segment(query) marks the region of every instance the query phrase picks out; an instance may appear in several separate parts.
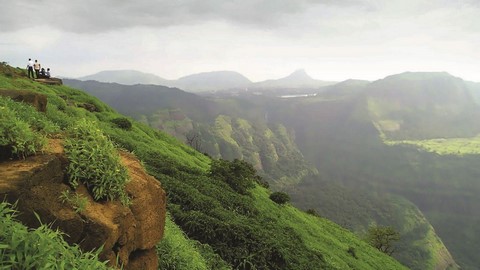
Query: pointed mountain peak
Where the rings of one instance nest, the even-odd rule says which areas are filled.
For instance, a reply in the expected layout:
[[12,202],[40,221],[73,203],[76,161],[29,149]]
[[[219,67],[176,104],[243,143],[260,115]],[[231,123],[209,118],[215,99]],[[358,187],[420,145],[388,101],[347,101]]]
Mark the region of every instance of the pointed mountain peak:
[[288,76],[287,77],[287,78],[304,79],[313,79],[306,73],[305,69],[298,69],[293,72],[293,73]]

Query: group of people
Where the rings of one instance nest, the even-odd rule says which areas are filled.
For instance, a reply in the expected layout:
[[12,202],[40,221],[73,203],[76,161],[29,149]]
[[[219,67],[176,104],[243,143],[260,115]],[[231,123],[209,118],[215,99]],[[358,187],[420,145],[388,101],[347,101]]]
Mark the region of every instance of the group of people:
[[[46,68],[48,69],[46,70],[40,66],[42,65],[36,60],[33,62],[30,57],[27,65],[27,69],[28,77],[33,79],[37,78],[49,78],[51,77],[50,68]],[[35,71],[35,75],[34,77],[34,73]]]

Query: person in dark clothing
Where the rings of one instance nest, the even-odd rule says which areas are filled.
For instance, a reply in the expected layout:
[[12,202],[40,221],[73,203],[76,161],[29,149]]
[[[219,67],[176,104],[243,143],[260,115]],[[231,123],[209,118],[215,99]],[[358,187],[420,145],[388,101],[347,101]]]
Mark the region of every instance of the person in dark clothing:
[[39,78],[46,78],[46,75],[44,67],[43,69],[42,67],[39,74]]
[[34,70],[33,68],[34,64],[30,57],[27,65],[27,69],[28,77],[33,79],[34,77]]

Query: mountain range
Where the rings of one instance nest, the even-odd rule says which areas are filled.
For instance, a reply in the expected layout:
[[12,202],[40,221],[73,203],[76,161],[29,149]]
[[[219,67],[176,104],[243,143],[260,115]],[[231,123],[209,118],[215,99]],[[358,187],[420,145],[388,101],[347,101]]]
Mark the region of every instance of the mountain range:
[[132,70],[115,70],[103,71],[90,75],[78,78],[77,79],[83,81],[92,80],[101,82],[125,84],[125,85],[148,84],[161,85],[171,87],[176,87],[191,92],[196,92],[213,91],[235,89],[247,89],[266,90],[279,88],[286,89],[311,88],[317,88],[328,85],[334,84],[335,82],[316,80],[311,78],[302,68],[283,78],[269,80],[258,82],[253,82],[240,73],[233,71],[223,71],[203,72],[182,77],[176,80],[168,80],[153,74]]

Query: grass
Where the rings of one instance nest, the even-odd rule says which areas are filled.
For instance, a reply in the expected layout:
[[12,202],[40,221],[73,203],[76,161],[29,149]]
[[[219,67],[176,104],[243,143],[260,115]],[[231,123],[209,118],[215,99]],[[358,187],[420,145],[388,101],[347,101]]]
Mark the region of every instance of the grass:
[[[278,205],[270,201],[269,196],[269,192],[265,189],[258,187],[251,191],[257,201],[257,205],[261,215],[267,218],[275,218],[284,226],[292,228],[300,236],[302,241],[308,248],[322,253],[328,265],[333,269],[406,269],[391,257],[386,256],[363,241],[352,233],[328,220],[316,216],[310,215],[290,205]],[[348,252],[353,248],[358,259],[353,256]]]
[[[257,186],[243,194],[237,192],[227,182],[207,174],[212,160],[172,137],[134,121],[130,129],[119,128],[112,120],[122,116],[98,100],[78,90],[63,86],[46,86],[22,78],[19,73],[10,77],[0,77],[0,88],[27,89],[48,95],[47,117],[67,137],[66,150],[75,166],[93,166],[93,171],[112,172],[103,178],[101,174],[93,177],[102,179],[101,184],[120,183],[124,180],[110,181],[120,167],[103,168],[102,163],[117,164],[113,146],[121,147],[133,152],[144,162],[148,172],[160,180],[168,195],[171,220],[167,219],[165,239],[157,247],[163,269],[229,269],[229,265],[241,269],[405,269],[398,262],[374,249],[351,233],[331,222],[305,213],[289,205],[278,205],[269,199],[269,191]],[[76,176],[71,183],[83,181],[94,176],[81,176],[85,169],[70,169],[70,174]],[[226,119],[218,122],[224,136],[231,137],[231,133]],[[60,247],[46,245],[42,250],[37,250],[35,256],[42,255],[52,247],[54,252],[65,251]],[[92,186],[93,193],[99,198],[111,198]],[[68,263],[69,258],[64,258],[64,254],[57,255],[57,263]],[[83,104],[89,104],[96,108],[95,113],[82,108]],[[94,255],[88,255],[93,261],[84,263],[81,267],[96,263]],[[122,198],[117,192],[119,188],[115,186],[113,196]],[[9,257],[3,257],[0,262],[9,263]],[[245,170],[235,175],[241,178]],[[236,172],[238,168],[234,166],[229,169]],[[103,269],[100,267],[91,267],[88,269]],[[273,137],[269,132],[265,137]]]
[[454,138],[444,139],[444,138],[424,140],[403,140],[399,141],[391,140],[383,140],[388,145],[411,145],[423,150],[430,152],[435,153],[442,155],[476,155],[480,154],[480,136],[470,138]]
[[67,172],[70,183],[74,189],[81,183],[85,184],[92,193],[95,200],[107,199],[112,200],[119,199],[125,205],[129,205],[129,199],[125,190],[125,186],[129,179],[126,168],[121,164],[120,157],[111,141],[107,138],[95,123],[82,119],[69,129],[69,136],[65,141],[65,152],[69,161]]
[[71,246],[64,241],[61,232],[52,230],[48,226],[44,224],[37,228],[32,230],[15,220],[16,213],[8,203],[0,202],[0,230],[2,233],[0,239],[0,269],[76,269],[81,270],[100,269],[111,269],[106,266],[106,262],[99,261],[98,256],[100,250],[88,252],[82,252],[77,245]]
[[207,246],[203,245],[197,241],[189,239],[181,229],[167,216],[165,227],[165,236],[156,248],[160,263],[159,269],[195,270],[211,270],[216,269],[221,270],[232,269],[226,263]]

